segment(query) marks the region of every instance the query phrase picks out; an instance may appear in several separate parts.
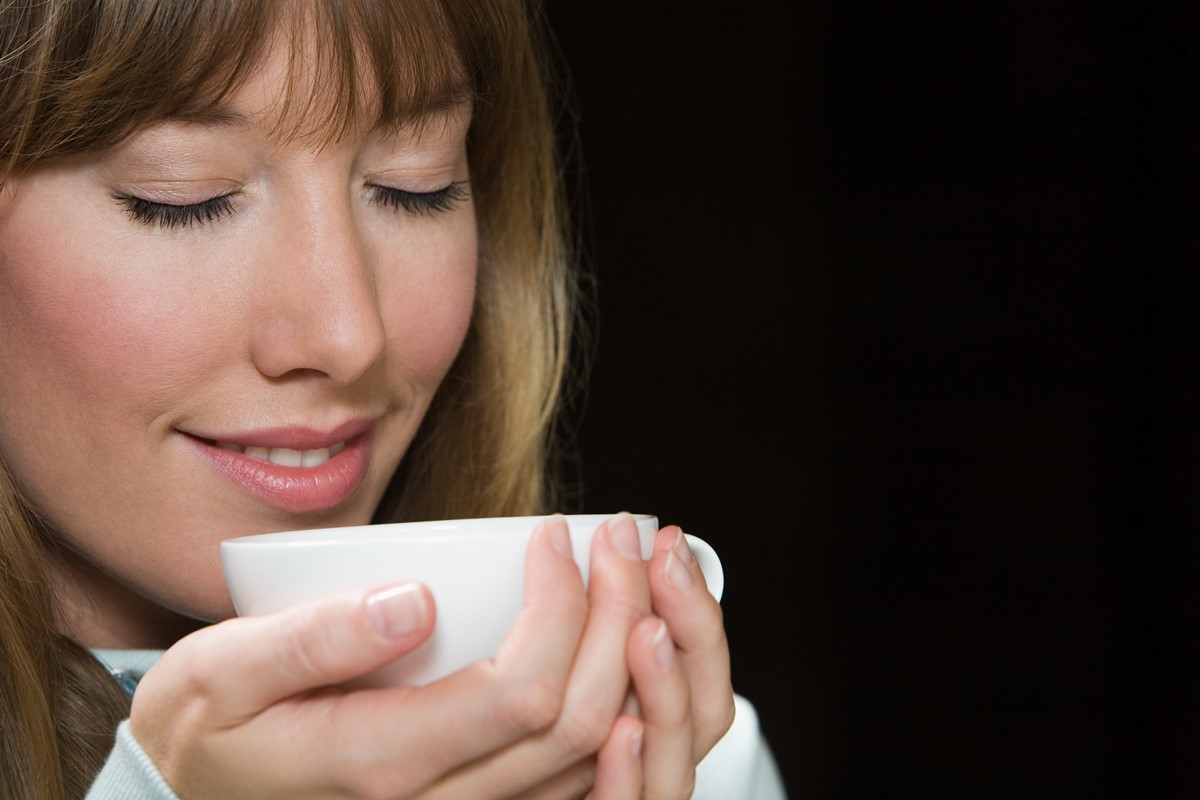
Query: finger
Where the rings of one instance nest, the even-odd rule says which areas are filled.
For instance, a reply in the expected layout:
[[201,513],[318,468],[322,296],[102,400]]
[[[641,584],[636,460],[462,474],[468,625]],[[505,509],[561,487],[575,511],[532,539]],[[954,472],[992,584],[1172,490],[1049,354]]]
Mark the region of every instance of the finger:
[[[490,795],[495,798],[503,797],[509,800],[575,800],[589,796],[590,791],[595,784],[596,772],[596,761],[595,756],[582,760],[553,776],[537,786],[514,795],[502,794]],[[462,798],[468,795],[454,794],[453,798]]]
[[[146,696],[184,694],[204,700],[210,727],[234,727],[283,699],[309,690],[343,683],[380,667],[414,649],[428,637],[434,622],[434,605],[428,590],[420,584],[409,582],[333,594],[271,615],[233,619],[201,630],[176,644],[143,679],[138,691]],[[158,679],[173,671],[170,684]]]
[[729,652],[720,606],[705,588],[703,575],[678,526],[668,526],[660,531],[655,543],[655,551],[647,570],[653,599],[653,611],[665,620],[681,659],[691,692],[696,738],[694,755],[697,761],[722,737],[732,723],[734,711]]
[[496,753],[551,726],[559,715],[576,648],[583,630],[587,607],[582,580],[571,552],[565,520],[557,516],[546,519],[532,534],[526,555],[526,604],[494,659],[477,663],[395,701],[388,697],[363,699],[364,713],[387,720],[388,730],[372,745],[397,752],[397,742],[413,741],[411,719],[432,719],[438,722],[425,725],[411,751],[418,785],[467,764],[437,786],[428,797],[472,797],[503,796],[537,783],[548,774],[532,775],[510,762],[491,770],[478,768],[493,763]]
[[645,730],[642,757],[643,790],[641,796],[647,800],[690,797],[695,783],[695,766],[690,694],[686,676],[665,622],[655,617],[647,617],[636,626],[629,637],[628,658],[635,689],[639,697]]
[[[297,694],[268,708],[244,726],[221,731],[221,741],[210,746],[241,753],[265,748],[277,762],[281,755],[304,755],[288,764],[298,786],[309,786],[308,792],[350,793],[363,785],[390,796],[405,796],[426,789],[436,781],[447,788],[447,797],[492,796],[492,791],[461,792],[439,779],[458,768],[553,723],[587,608],[581,579],[574,560],[558,550],[552,524],[532,537],[527,556],[525,607],[497,659],[475,664],[429,686]],[[209,662],[195,671],[210,675],[215,668],[214,690],[238,691],[233,675],[218,668],[256,653],[272,630],[255,628],[260,640],[247,643],[245,633],[252,620],[234,620],[241,625],[216,626],[170,660],[179,663],[220,643],[226,655],[218,665]],[[272,748],[280,730],[291,730],[288,740],[294,745],[279,753]],[[254,654],[255,668],[261,669],[265,658]],[[237,640],[232,648],[223,643],[226,636]],[[335,668],[315,671],[341,676]],[[230,657],[228,650],[240,648],[243,652]],[[275,694],[287,693],[277,681]]]
[[[634,624],[649,612],[649,591],[634,521],[629,515],[619,515],[598,528],[592,540],[586,623],[574,657],[563,703],[553,727],[536,736],[530,736],[482,760],[476,767],[487,767],[464,772],[456,787],[461,797],[510,796],[549,779],[575,763],[595,755],[606,742],[625,701],[630,679],[625,656],[626,643]],[[528,644],[533,647],[546,647],[546,631],[538,631],[536,643],[531,631]]]
[[643,772],[641,755],[643,746],[644,726],[640,720],[631,716],[621,716],[614,725],[610,737],[598,755],[594,789],[588,800],[637,800],[642,797]]
[[587,614],[587,602],[578,568],[574,560],[566,520],[560,515],[552,515],[539,524],[531,536],[526,558],[525,606],[501,646],[495,661],[496,668],[516,680],[526,680],[543,687],[557,698],[555,712],[566,684]]
[[[599,527],[594,535],[591,550],[586,624],[575,655],[562,709],[555,726],[542,740],[531,741],[506,756],[528,761],[528,769],[549,774],[563,765],[595,754],[608,738],[613,723],[620,713],[628,691],[629,675],[625,657],[626,642],[635,623],[649,613],[650,597],[635,522],[629,514],[621,514]],[[558,746],[558,757],[547,759],[547,741]]]
[[199,631],[174,645],[142,679],[131,710],[131,731],[162,773],[175,787],[203,784],[205,754],[196,752],[198,741],[218,750],[231,746],[212,743],[215,737],[230,743],[231,737],[223,735],[289,704],[288,699],[362,675],[411,650],[428,636],[433,622],[433,602],[426,589],[416,583],[404,583],[336,594],[269,616],[234,619]]
[[613,724],[625,704],[630,680],[625,654],[626,642],[635,624],[650,612],[650,593],[635,520],[629,514],[619,514],[599,529],[593,539],[588,594],[590,609],[568,688],[560,732],[568,753],[576,757],[594,754],[608,738]]

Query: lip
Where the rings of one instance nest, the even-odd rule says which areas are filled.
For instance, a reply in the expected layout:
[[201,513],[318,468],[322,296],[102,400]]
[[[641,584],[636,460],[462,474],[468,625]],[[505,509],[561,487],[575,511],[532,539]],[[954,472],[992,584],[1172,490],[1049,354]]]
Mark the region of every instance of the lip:
[[[345,502],[363,482],[369,463],[374,424],[371,420],[355,420],[324,432],[302,427],[283,427],[217,435],[201,434],[178,430],[212,467],[238,487],[275,508],[294,513],[314,513],[330,510]],[[285,448],[296,450],[322,449],[344,442],[345,446],[321,465],[310,467],[283,466],[217,446],[217,442],[245,447]]]

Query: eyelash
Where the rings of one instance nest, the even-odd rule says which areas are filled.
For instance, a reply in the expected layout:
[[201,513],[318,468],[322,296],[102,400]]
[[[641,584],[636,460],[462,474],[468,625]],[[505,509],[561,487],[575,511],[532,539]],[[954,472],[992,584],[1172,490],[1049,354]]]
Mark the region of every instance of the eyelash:
[[[232,198],[236,196],[236,192],[193,204],[181,205],[157,203],[132,195],[114,194],[113,198],[123,205],[131,220],[168,229],[210,223],[230,214],[233,210]],[[375,185],[370,187],[373,202],[383,207],[418,215],[432,215],[452,210],[458,204],[470,197],[469,181],[455,181],[441,189],[429,192],[415,192]]]
[[231,213],[233,193],[212,198],[195,204],[179,205],[156,203],[136,196],[114,194],[113,197],[124,206],[131,220],[164,228],[188,227],[194,224],[202,224],[214,221]]
[[374,201],[383,207],[419,215],[431,215],[451,210],[459,203],[470,197],[469,180],[453,182],[441,189],[429,192],[413,192],[376,185],[371,186]]

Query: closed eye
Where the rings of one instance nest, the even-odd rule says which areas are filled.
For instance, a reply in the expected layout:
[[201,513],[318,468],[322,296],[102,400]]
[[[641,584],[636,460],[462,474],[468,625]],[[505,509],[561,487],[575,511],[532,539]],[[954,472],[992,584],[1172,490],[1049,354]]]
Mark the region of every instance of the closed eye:
[[112,195],[126,210],[131,220],[166,228],[186,227],[212,222],[231,213],[233,209],[232,199],[236,193],[222,195],[197,203],[180,205],[159,203],[131,195],[119,194]]
[[419,215],[430,215],[449,211],[470,197],[470,180],[454,181],[443,188],[429,192],[415,192],[378,185],[370,185],[373,201],[387,208]]

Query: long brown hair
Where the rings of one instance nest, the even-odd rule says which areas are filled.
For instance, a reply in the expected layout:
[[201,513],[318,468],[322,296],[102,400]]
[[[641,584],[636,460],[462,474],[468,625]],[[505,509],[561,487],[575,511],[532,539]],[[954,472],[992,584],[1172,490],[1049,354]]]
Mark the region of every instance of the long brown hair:
[[[414,120],[452,93],[475,104],[468,144],[480,246],[476,305],[465,345],[442,386],[376,515],[381,520],[540,513],[554,502],[547,462],[574,314],[574,281],[564,237],[552,123],[538,22],[521,0],[352,0],[300,3],[289,0],[42,0],[0,4],[0,191],[9,177],[57,158],[109,148],[150,123],[220,103],[256,63],[273,36],[321,31],[305,68],[315,70],[317,93],[336,102],[316,127],[334,137],[370,112],[389,123]],[[115,725],[129,710],[122,693],[83,648],[56,633],[54,603],[43,567],[50,543],[6,470],[0,453],[0,790],[4,798],[54,798],[82,796],[110,748]],[[303,115],[325,107],[308,97],[287,98]],[[374,104],[367,108],[360,80],[365,71],[375,79]]]

